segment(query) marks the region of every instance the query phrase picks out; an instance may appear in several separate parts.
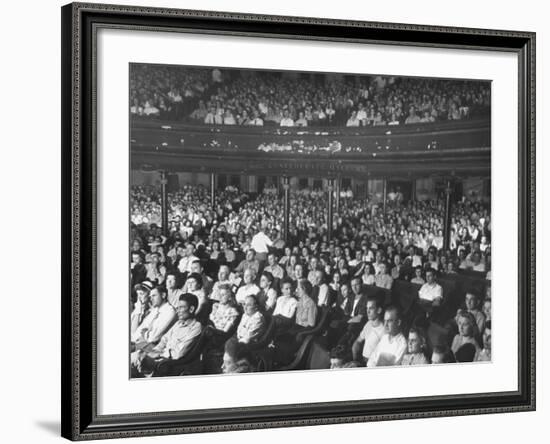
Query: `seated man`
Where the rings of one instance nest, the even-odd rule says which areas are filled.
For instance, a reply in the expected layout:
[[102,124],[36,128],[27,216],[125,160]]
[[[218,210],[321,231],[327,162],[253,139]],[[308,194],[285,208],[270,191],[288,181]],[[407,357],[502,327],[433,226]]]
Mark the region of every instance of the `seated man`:
[[351,368],[359,367],[357,361],[349,361],[348,354],[346,348],[342,345],[337,345],[331,350],[329,355],[330,359],[330,369]]
[[407,349],[407,340],[401,332],[401,321],[398,309],[392,306],[387,308],[384,317],[384,325],[385,333],[371,355],[367,363],[367,367],[387,366],[400,365],[403,357]]
[[[465,296],[465,308],[475,319],[478,331],[480,334],[484,331],[486,318],[484,314],[479,308],[479,299],[477,295],[472,291],[468,291]],[[458,319],[462,310],[459,309],[455,318],[457,324],[458,326]]]
[[423,306],[440,306],[443,299],[443,291],[441,286],[436,282],[435,277],[435,270],[429,268],[426,272],[426,283],[422,285],[419,291],[419,295],[420,301]]
[[266,322],[263,315],[259,310],[258,303],[254,295],[250,295],[245,298],[244,308],[244,312],[237,330],[237,339],[239,342],[247,344],[255,341],[264,333],[266,326]]
[[243,285],[238,288],[236,295],[236,300],[240,305],[244,304],[247,296],[252,295],[256,296],[260,293],[260,289],[254,282],[256,276],[255,272],[252,268],[248,268],[244,271],[243,280]]
[[256,253],[254,249],[250,248],[246,253],[246,258],[242,261],[238,265],[235,270],[235,273],[239,275],[243,275],[246,270],[251,269],[253,270],[255,276],[259,273],[260,263],[256,257]]
[[377,346],[385,332],[384,324],[382,315],[383,311],[379,301],[373,297],[369,297],[367,300],[366,312],[368,320],[358,337],[353,344],[352,348],[353,360],[360,362],[363,360],[367,363],[371,355]]
[[316,269],[312,277],[313,292],[312,297],[318,306],[331,306],[333,302],[331,299],[331,294],[330,289],[325,280],[325,274],[323,270]]
[[195,318],[195,311],[198,305],[198,300],[195,295],[186,293],[180,296],[180,300],[177,309],[178,320],[168,332],[163,335],[159,343],[155,346],[135,351],[131,355],[131,368],[133,377],[146,376],[151,376],[158,367],[161,362],[168,360],[176,360],[182,358],[187,353],[202,330],[202,326]]
[[173,307],[167,301],[167,293],[165,288],[161,287],[156,287],[151,290],[150,294],[151,304],[152,308],[132,334],[131,339],[137,349],[143,349],[150,345],[154,345],[159,342],[161,338],[171,326],[176,317],[176,313]]
[[279,280],[283,279],[284,275],[284,269],[277,263],[277,259],[275,253],[271,252],[270,252],[267,257],[268,264],[264,269],[264,271],[270,272],[274,279],[278,279]]

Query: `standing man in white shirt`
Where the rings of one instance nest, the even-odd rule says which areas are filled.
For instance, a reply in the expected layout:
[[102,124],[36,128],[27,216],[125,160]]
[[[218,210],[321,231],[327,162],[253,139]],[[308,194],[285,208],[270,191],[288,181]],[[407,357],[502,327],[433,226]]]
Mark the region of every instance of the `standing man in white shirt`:
[[257,233],[253,237],[251,243],[251,248],[256,252],[256,256],[257,260],[259,260],[261,265],[266,261],[269,248],[273,246],[273,242],[265,233],[265,227],[262,225]]

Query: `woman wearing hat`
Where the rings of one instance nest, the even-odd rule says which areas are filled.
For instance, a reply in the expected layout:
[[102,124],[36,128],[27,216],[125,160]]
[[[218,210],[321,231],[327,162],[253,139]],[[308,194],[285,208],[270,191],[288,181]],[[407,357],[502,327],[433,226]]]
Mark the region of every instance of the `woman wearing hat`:
[[148,281],[144,281],[134,286],[134,289],[137,295],[137,300],[134,306],[131,316],[131,334],[133,335],[136,330],[143,320],[149,313],[151,308],[150,299],[150,292],[153,288],[153,284]]

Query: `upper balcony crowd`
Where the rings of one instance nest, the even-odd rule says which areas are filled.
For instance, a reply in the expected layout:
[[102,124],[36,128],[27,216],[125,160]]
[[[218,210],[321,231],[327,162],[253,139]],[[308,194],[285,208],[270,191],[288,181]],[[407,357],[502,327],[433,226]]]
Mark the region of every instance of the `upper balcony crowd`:
[[132,65],[130,73],[130,112],[132,116],[207,125],[295,127],[319,126],[323,127],[338,126],[359,127],[415,124],[489,117],[491,106],[491,84],[486,81],[458,80],[370,75],[342,75],[281,72],[151,65]]

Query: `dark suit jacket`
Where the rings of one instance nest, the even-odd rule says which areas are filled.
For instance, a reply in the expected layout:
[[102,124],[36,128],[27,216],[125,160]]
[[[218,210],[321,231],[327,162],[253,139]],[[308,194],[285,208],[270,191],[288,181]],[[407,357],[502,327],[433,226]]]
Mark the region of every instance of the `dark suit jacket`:
[[[343,310],[345,315],[346,316],[350,317],[359,315],[366,316],[367,297],[362,294],[358,297],[360,298],[356,306],[354,311],[353,308],[355,302],[355,298],[348,298],[345,305]],[[337,302],[337,306],[340,308],[344,302],[344,300],[340,294],[338,294]]]
[[366,317],[367,310],[367,296],[363,294],[359,295],[359,300],[356,305],[352,315],[355,316],[362,315],[360,316]]

